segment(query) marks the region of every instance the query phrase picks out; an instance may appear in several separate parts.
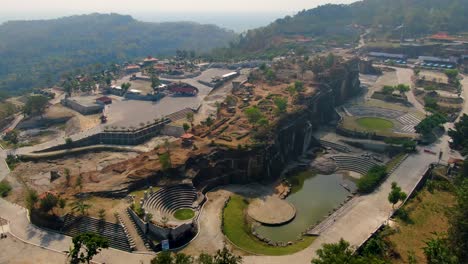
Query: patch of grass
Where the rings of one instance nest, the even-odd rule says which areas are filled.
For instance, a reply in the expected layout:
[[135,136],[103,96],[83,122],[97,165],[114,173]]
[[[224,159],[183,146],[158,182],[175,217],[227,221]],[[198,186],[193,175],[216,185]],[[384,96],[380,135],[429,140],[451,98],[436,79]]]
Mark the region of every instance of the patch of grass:
[[357,124],[366,130],[378,132],[381,131],[387,131],[393,128],[394,124],[390,121],[382,118],[370,117],[364,117],[356,120]]
[[8,195],[12,188],[10,184],[6,181],[5,180],[1,182],[0,183],[0,197],[6,197]]
[[449,226],[447,214],[455,202],[455,196],[452,192],[436,190],[432,193],[424,188],[402,208],[407,214],[409,221],[402,219],[400,215],[396,220],[398,225],[397,232],[386,237],[394,246],[394,250],[402,257],[393,263],[400,263],[408,258],[408,252],[413,251],[419,263],[425,263],[426,259],[422,249],[425,245],[424,241],[433,236],[433,232],[442,233],[446,233]]
[[179,220],[187,220],[191,219],[195,216],[195,212],[193,210],[189,209],[179,209],[174,213],[174,217]]
[[305,235],[301,241],[285,247],[277,247],[271,246],[259,240],[251,234],[250,227],[246,220],[244,212],[247,208],[248,204],[241,196],[233,195],[223,212],[223,232],[231,242],[239,248],[252,253],[263,255],[289,255],[307,248],[315,239],[315,237]]

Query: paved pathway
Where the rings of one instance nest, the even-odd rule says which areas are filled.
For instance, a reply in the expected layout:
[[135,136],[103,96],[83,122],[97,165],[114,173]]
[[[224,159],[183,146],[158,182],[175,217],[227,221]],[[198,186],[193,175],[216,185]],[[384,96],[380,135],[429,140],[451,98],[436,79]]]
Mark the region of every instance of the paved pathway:
[[[414,89],[413,83],[411,79],[414,73],[412,68],[407,68],[391,67],[396,70],[399,85],[400,84],[405,84],[410,85],[411,89]],[[419,111],[427,114],[424,106],[418,101],[417,100],[412,90],[411,91],[406,93],[409,102]]]

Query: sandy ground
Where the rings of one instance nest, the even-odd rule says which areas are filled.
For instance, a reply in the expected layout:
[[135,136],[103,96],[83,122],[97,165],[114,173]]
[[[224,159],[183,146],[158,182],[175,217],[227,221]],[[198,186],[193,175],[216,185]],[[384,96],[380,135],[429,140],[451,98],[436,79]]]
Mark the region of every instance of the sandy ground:
[[[101,152],[97,153],[90,153],[66,157],[64,158],[35,162],[23,162],[18,165],[13,172],[8,175],[7,179],[13,186],[14,191],[7,198],[16,203],[22,204],[24,197],[24,184],[36,190],[40,193],[51,190],[59,190],[59,193],[63,191],[65,184],[65,177],[61,177],[53,182],[50,181],[50,171],[56,171],[63,175],[64,169],[69,168],[71,175],[71,186],[74,186],[78,174],[103,168],[103,167],[123,161],[137,156],[136,152]],[[87,178],[82,181],[86,182]]]

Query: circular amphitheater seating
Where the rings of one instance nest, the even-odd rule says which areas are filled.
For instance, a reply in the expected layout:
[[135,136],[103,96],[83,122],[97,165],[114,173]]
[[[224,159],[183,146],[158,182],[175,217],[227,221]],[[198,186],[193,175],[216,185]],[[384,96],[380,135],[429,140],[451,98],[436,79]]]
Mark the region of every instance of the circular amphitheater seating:
[[336,163],[339,169],[344,170],[351,171],[359,173],[363,175],[367,173],[371,168],[377,165],[382,165],[374,161],[364,157],[346,156],[333,156],[332,158]]
[[350,107],[344,108],[345,111],[353,116],[361,116],[378,117],[391,119],[395,119],[405,114],[405,112],[389,109],[376,107],[356,106],[352,106]]
[[194,202],[197,198],[197,194],[195,188],[190,185],[175,185],[177,186],[165,187],[152,194],[144,203],[142,207],[146,210],[150,212],[168,216],[173,215],[173,213],[179,209],[186,208],[192,208]]

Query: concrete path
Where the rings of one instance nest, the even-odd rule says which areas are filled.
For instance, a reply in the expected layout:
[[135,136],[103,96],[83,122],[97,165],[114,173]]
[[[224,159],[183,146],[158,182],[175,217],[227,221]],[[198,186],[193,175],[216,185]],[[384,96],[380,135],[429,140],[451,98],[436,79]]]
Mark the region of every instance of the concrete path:
[[406,93],[408,100],[417,110],[427,115],[427,113],[424,106],[418,101],[417,100],[412,90],[415,88],[411,79],[414,73],[412,68],[407,68],[391,67],[396,70],[399,85],[400,84],[404,84],[409,85],[411,89],[410,91]]

